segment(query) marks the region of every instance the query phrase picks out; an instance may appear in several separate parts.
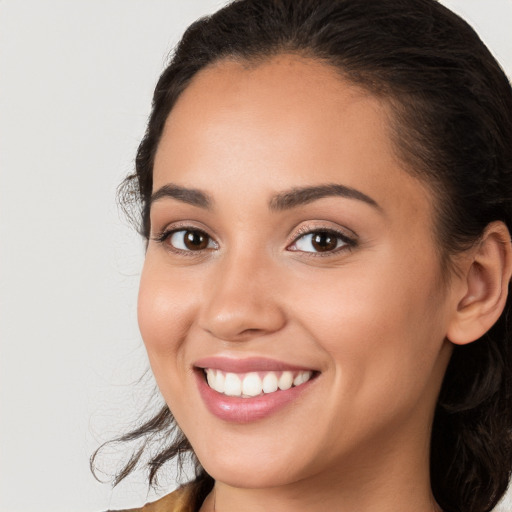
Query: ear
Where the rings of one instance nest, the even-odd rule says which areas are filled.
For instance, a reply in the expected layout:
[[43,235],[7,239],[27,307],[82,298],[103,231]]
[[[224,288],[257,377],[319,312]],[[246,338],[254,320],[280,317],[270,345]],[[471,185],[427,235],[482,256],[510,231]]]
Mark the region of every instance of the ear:
[[505,224],[500,221],[494,221],[487,226],[480,241],[475,247],[468,251],[468,257],[464,266],[462,280],[463,287],[457,287],[460,291],[456,301],[456,309],[448,327],[447,337],[452,343],[460,345],[467,344],[480,338],[491,328],[501,315],[505,306],[508,294],[508,287],[512,272],[512,246],[509,232]]

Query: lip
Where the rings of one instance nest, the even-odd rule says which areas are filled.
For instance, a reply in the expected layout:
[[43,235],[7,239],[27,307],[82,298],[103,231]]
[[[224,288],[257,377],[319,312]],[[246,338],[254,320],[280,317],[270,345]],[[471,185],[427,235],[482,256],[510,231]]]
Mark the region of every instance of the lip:
[[[319,373],[306,367],[291,365],[286,363],[263,358],[236,359],[221,357],[211,357],[199,360],[194,364],[197,384],[200,395],[209,412],[218,418],[226,422],[242,424],[261,420],[276,413],[297,400],[313,386]],[[249,398],[234,397],[225,395],[210,388],[206,381],[203,368],[213,368],[228,372],[239,373],[263,371],[304,371],[309,370],[314,371],[313,377],[301,385],[292,387],[287,390],[282,390]]]
[[239,358],[234,358],[222,356],[212,356],[200,359],[193,364],[194,367],[202,369],[210,368],[220,370],[224,372],[241,373],[275,371],[311,371],[315,372],[315,369],[308,367],[289,364],[281,361],[261,357]]

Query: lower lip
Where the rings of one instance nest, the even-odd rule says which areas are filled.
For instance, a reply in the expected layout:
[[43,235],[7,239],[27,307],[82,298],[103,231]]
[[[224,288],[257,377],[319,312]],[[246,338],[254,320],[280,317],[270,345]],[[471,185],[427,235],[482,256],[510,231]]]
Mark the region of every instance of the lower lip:
[[296,400],[307,390],[316,378],[311,379],[305,383],[287,390],[280,390],[272,393],[264,394],[251,398],[232,397],[217,392],[208,386],[202,371],[196,371],[199,391],[204,402],[210,413],[222,420],[234,423],[247,423],[259,420],[267,417],[277,412]]

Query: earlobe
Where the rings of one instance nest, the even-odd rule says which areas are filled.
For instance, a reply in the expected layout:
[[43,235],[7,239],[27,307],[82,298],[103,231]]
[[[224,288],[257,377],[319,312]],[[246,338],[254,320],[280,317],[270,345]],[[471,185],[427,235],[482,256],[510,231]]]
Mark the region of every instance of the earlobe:
[[500,221],[494,221],[487,226],[479,243],[469,251],[470,257],[465,267],[463,276],[464,284],[462,296],[456,298],[456,307],[447,332],[447,338],[454,344],[463,345],[477,340],[489,330],[499,318],[505,306],[508,294],[508,287],[512,272],[512,246],[509,232],[505,224]]

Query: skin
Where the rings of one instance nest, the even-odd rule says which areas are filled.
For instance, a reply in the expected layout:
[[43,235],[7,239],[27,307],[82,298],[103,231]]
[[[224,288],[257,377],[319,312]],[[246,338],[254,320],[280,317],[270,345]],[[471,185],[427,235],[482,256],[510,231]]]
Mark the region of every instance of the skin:
[[[326,65],[286,54],[254,66],[225,61],[201,71],[183,93],[168,118],[155,160],[153,192],[170,183],[204,192],[211,198],[210,209],[163,196],[151,205],[151,232],[140,288],[139,323],[153,371],[162,394],[206,470],[216,479],[215,490],[200,510],[213,510],[214,493],[216,511],[291,511],[430,512],[436,509],[429,483],[429,439],[434,407],[453,345],[447,339],[453,330],[455,342],[471,342],[460,321],[461,310],[487,290],[475,277],[475,287],[466,278],[475,260],[475,251],[461,259],[462,271],[444,280],[439,261],[440,247],[434,236],[433,196],[422,182],[408,174],[396,155],[389,133],[389,113],[385,105],[361,89],[347,83]],[[320,374],[298,400],[266,418],[241,425],[220,420],[208,411],[198,392],[192,364],[200,358],[217,355],[239,358],[262,356],[318,370]],[[356,198],[324,197],[293,208],[281,210],[268,208],[272,197],[294,188],[338,183],[369,196],[378,206]],[[173,239],[155,240],[161,231],[186,227],[205,232],[211,241],[205,250],[173,251]],[[338,241],[339,249],[316,255],[304,231],[334,229],[356,241],[352,248]],[[503,266],[511,257],[495,251]]]

